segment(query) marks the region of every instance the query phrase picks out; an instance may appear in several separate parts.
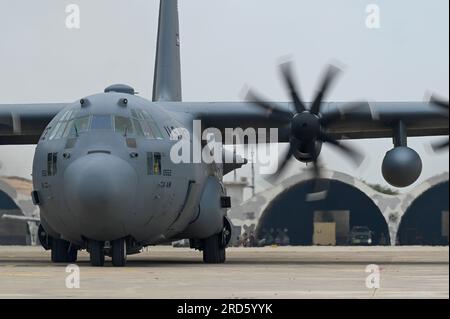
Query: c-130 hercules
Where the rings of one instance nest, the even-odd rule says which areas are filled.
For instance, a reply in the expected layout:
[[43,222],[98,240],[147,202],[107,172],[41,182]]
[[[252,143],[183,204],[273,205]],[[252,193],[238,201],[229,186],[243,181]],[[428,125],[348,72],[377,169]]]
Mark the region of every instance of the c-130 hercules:
[[33,200],[40,208],[40,225],[39,238],[43,247],[51,250],[52,262],[76,262],[78,249],[88,249],[92,266],[103,266],[106,254],[112,258],[113,266],[125,266],[127,255],[138,253],[143,247],[188,238],[193,248],[203,251],[203,258],[206,263],[225,263],[225,252],[230,236],[231,225],[226,215],[229,202],[221,177],[243,164],[173,163],[168,156],[175,141],[169,137],[174,128],[184,128],[192,133],[194,120],[201,120],[203,126],[216,128],[223,132],[228,128],[275,128],[279,129],[278,142],[290,142],[290,149],[283,160],[279,171],[283,170],[288,159],[293,157],[302,162],[314,164],[317,181],[320,176],[318,161],[322,143],[333,145],[356,162],[360,162],[361,157],[354,149],[340,143],[340,139],[393,138],[395,147],[387,154],[383,164],[383,175],[393,186],[404,187],[415,182],[421,173],[422,163],[418,154],[407,146],[407,136],[448,135],[448,103],[439,101],[432,103],[411,102],[399,103],[328,103],[322,102],[339,69],[330,66],[313,103],[304,103],[296,87],[289,64],[282,64],[281,71],[293,102],[276,104],[265,102],[254,92],[249,92],[247,103],[182,103],[179,25],[177,0],[161,0],[153,93],[153,102],[136,96],[134,89],[126,85],[112,85],[102,93],[86,97],[69,104],[0,105],[0,145],[37,144],[33,165]]

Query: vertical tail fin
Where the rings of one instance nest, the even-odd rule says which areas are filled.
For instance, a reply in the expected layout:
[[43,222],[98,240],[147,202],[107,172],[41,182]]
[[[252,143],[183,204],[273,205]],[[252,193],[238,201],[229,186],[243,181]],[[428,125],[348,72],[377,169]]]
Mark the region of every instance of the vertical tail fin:
[[179,26],[178,5],[178,0],[160,0],[160,7],[157,46],[153,90],[153,101],[182,101],[181,74]]

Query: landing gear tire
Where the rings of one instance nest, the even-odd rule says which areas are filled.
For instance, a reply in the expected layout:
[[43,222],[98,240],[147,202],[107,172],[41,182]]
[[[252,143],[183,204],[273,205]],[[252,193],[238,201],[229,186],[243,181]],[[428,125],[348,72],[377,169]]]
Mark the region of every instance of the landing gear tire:
[[126,240],[124,239],[120,239],[118,240],[112,241],[111,245],[112,265],[116,267],[123,267],[125,266],[127,261]]
[[73,263],[77,261],[77,254],[78,250],[73,247],[70,243],[70,242],[60,239],[52,239],[51,256],[51,258],[52,262],[57,263]]
[[221,234],[211,236],[203,241],[203,257],[204,263],[211,264],[221,264],[225,263],[226,257],[226,250],[223,244],[223,235]]
[[90,261],[92,266],[95,267],[100,267],[104,266],[105,260],[104,243],[102,242],[96,241],[92,240],[94,241],[90,241]]

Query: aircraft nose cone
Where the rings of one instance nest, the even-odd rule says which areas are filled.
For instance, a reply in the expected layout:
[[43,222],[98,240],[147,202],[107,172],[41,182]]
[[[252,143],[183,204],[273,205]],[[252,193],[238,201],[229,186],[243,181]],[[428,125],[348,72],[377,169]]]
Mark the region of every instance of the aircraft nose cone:
[[137,174],[130,164],[120,158],[109,154],[95,153],[83,157],[75,161],[64,172],[64,188],[66,202],[70,212],[76,215],[86,237],[97,240],[114,240],[128,235],[126,231],[126,223],[133,211],[137,186]]

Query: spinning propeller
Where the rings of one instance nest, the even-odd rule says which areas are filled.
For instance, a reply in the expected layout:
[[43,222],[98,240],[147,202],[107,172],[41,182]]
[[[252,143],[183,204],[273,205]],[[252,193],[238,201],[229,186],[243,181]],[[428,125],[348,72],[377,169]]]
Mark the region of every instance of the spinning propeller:
[[327,133],[327,127],[339,121],[343,116],[342,112],[347,113],[357,108],[367,106],[367,103],[353,103],[345,106],[340,111],[336,109],[332,112],[322,113],[323,102],[327,95],[332,85],[341,71],[340,69],[332,65],[328,67],[322,80],[315,98],[312,103],[308,103],[303,102],[300,92],[296,85],[293,74],[292,65],[289,61],[280,65],[280,69],[284,84],[288,91],[293,103],[295,111],[293,113],[282,109],[274,104],[263,100],[259,94],[252,90],[248,92],[246,99],[267,112],[269,118],[289,124],[290,124],[290,145],[289,150],[282,159],[277,171],[272,178],[278,178],[285,170],[287,164],[292,157],[299,159],[299,154],[307,155],[307,162],[312,162],[315,181],[315,188],[311,198],[323,199],[326,195],[327,189],[320,185],[321,173],[321,169],[319,163],[320,148],[322,143],[327,143],[333,146],[349,158],[352,162],[358,166],[363,162],[364,156],[355,149],[342,143]]
[[[449,102],[446,102],[434,96],[432,96],[430,100],[431,104],[440,108],[446,111],[448,117],[449,111]],[[448,139],[445,141],[433,144],[432,145],[432,149],[436,152],[442,151],[447,148],[449,147],[449,141]]]

